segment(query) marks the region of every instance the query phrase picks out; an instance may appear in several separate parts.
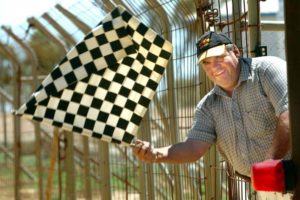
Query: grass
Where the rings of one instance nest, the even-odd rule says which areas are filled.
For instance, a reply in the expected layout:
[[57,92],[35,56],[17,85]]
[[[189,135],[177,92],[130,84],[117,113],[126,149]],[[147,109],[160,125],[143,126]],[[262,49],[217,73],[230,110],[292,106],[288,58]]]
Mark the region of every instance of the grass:
[[[21,174],[21,182],[23,188],[23,184],[32,188],[38,191],[38,172],[36,169],[36,159],[35,155],[22,155],[21,159],[21,163],[25,168],[29,170],[31,174],[35,177],[35,180],[31,180],[22,170]],[[12,159],[5,159],[5,155],[2,153],[0,153],[0,179],[3,180],[10,181],[13,185],[14,179],[14,167]],[[126,190],[126,183],[122,180],[126,179],[125,175],[124,166],[119,166],[117,165],[112,167],[111,171],[118,176],[112,176],[111,181],[112,187],[116,187],[120,190]],[[64,189],[66,186],[66,180],[67,174],[64,168],[64,163],[62,160],[61,165],[61,175],[58,174],[58,168],[57,164],[53,175],[52,188],[56,190],[60,188]],[[83,169],[77,165],[75,171],[76,175],[76,184],[75,182],[76,191],[85,191],[85,184],[84,180]],[[47,186],[48,170],[50,160],[45,156],[42,161],[44,167],[42,173],[44,188]],[[134,187],[138,188],[138,184],[135,180],[135,176],[133,170],[127,172],[127,179],[129,183],[133,184]],[[91,178],[91,184],[92,190],[99,190],[101,187],[101,181]],[[97,165],[92,168],[97,170]],[[95,172],[96,175],[100,173]]]

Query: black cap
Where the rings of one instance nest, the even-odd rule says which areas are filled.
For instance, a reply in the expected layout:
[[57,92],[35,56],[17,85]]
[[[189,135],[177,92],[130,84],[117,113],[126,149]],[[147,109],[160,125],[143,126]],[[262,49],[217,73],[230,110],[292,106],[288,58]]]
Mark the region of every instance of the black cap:
[[[232,42],[230,38],[224,34],[222,33],[218,33],[211,31],[209,31],[202,35],[196,45],[197,45],[197,55],[198,59],[200,59],[200,56],[209,49],[216,47],[221,45],[232,44]],[[201,58],[200,62],[203,58]]]

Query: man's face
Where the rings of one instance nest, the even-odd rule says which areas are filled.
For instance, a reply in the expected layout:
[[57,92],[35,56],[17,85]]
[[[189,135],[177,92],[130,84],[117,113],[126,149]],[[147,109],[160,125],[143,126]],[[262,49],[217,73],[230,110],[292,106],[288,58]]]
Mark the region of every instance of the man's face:
[[240,67],[239,67],[237,54],[233,51],[228,51],[226,50],[224,54],[220,56],[217,56],[206,58],[201,62],[201,64],[209,79],[221,87],[226,91],[228,92],[232,92],[238,82],[240,71]]

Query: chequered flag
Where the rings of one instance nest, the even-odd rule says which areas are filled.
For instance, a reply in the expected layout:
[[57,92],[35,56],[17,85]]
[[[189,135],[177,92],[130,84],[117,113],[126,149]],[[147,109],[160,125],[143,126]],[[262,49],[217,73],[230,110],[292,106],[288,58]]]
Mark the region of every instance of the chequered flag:
[[172,45],[151,29],[146,26],[122,7],[119,6],[110,13],[89,33],[67,53],[65,57],[45,79],[31,97],[15,114],[20,115],[70,131],[97,138],[104,141],[128,145],[133,141],[141,121],[154,95],[171,55]]

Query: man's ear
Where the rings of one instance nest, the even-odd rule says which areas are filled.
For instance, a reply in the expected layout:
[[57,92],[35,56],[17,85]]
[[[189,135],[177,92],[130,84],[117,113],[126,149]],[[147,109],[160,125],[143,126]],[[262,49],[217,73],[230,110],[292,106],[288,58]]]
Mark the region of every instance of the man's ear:
[[238,48],[234,43],[233,45],[233,51],[236,56],[236,57],[240,57],[241,53],[240,55],[240,50]]

